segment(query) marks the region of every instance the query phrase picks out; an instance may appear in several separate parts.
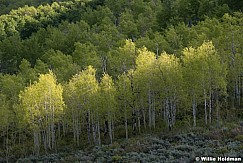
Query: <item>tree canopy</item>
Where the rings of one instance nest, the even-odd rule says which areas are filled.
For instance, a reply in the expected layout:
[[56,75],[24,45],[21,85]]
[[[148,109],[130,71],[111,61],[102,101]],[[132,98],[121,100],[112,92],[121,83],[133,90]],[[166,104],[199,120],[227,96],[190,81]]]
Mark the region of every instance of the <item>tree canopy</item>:
[[[211,128],[215,125],[219,126],[226,121],[242,119],[243,76],[243,30],[242,25],[243,19],[242,2],[234,0],[229,1],[225,0],[132,0],[128,1],[122,0],[78,0],[52,1],[40,0],[32,1],[0,0],[0,147],[0,156],[9,159],[13,158],[12,162],[16,162],[18,157],[51,153],[64,149],[67,144],[72,148],[82,149],[103,144],[111,144],[119,138],[129,138],[135,135],[158,132],[164,133],[178,129],[202,127],[206,130]],[[15,152],[22,148],[22,152]]]

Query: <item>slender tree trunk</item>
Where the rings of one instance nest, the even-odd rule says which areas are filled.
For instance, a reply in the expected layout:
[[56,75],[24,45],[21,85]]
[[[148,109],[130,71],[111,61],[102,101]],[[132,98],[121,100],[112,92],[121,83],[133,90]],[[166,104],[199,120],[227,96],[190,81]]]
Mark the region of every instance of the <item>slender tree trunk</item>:
[[52,119],[51,124],[52,138],[52,149],[56,149],[55,142],[56,144],[55,139],[55,134],[54,121],[54,106],[52,106]]
[[101,145],[101,140],[100,129],[100,125],[98,113],[97,114],[97,121],[98,125],[97,123],[98,127],[98,145]]
[[59,120],[58,125],[58,139],[62,138],[61,137],[61,122]]
[[193,127],[196,127],[196,102],[195,95],[193,95],[193,105],[192,103],[193,107],[192,105],[193,109]]
[[164,113],[163,111],[164,115],[164,121],[166,124],[167,118],[167,111],[168,99],[166,97],[164,104]]
[[210,89],[209,105],[209,122],[211,125],[212,121],[212,93]]
[[220,108],[219,103],[219,98],[218,100],[219,96],[218,98],[219,95],[217,91],[216,94],[216,105],[217,119],[217,127],[219,127],[219,117],[220,119],[219,114],[219,106]]
[[155,109],[155,99],[153,99],[152,108],[152,118],[153,122],[152,120],[153,124],[153,128],[155,129],[155,124],[156,126],[155,120],[156,122]]
[[81,128],[79,120],[80,116],[78,116],[79,114],[79,112],[77,116],[74,117],[76,117],[75,124],[75,128],[76,132],[75,130],[76,136],[76,142],[77,146],[80,146],[80,135],[81,131],[80,133]]
[[115,131],[114,127],[115,129],[114,122],[115,116],[114,118],[115,115],[113,113],[112,119],[111,123],[112,121],[112,136],[114,141],[115,135],[114,136],[115,133],[114,134]]
[[77,136],[76,135],[77,139],[76,137],[77,141],[77,145],[80,146],[80,141],[81,127],[80,117],[79,113],[77,117],[76,115],[77,120],[76,118],[76,128],[77,132],[76,130]]
[[76,144],[77,144],[76,137],[76,127],[75,122],[76,120],[74,112],[74,109],[72,109],[72,118],[73,132],[73,139]]
[[64,138],[66,134],[66,122],[65,124],[66,120],[65,118],[62,122],[62,130]]
[[39,136],[38,131],[35,130],[34,133],[34,149],[35,155],[39,156],[39,148],[40,150],[39,141]]
[[96,130],[97,126],[93,119],[93,116],[91,116],[91,119],[92,123],[91,121],[92,125],[93,139],[95,146],[97,144],[96,135]]
[[239,82],[238,87],[239,85],[238,92],[238,101],[239,103],[238,104],[240,107],[241,103],[241,87],[240,89],[241,83],[240,76],[238,77],[239,81],[238,79]]
[[171,101],[172,105],[172,128],[175,124],[176,118],[176,96],[174,93],[174,95],[171,100],[173,101]]
[[[241,80],[240,80],[241,81],[241,96],[243,96],[243,81],[242,81],[242,78],[243,76],[240,76]],[[242,98],[242,97],[241,98]]]
[[108,119],[108,126],[109,130],[110,144],[114,143],[113,142],[112,131],[112,127],[111,116],[109,112]]
[[90,122],[90,110],[88,110],[88,116],[87,114],[88,118],[87,131],[88,137],[88,141],[90,145],[91,143],[91,137],[90,134],[91,136],[90,132],[91,128],[90,130],[91,127]]
[[6,159],[7,163],[9,162],[9,130],[8,132],[9,128],[9,125],[7,125],[6,139]]
[[152,123],[152,121],[151,116],[152,118],[151,113],[151,93],[149,89],[148,98],[148,104],[149,102],[148,112],[149,116],[148,114],[149,118],[149,129],[151,129]]
[[43,130],[42,133],[42,137],[44,146],[45,154],[47,154],[47,147],[46,134],[46,130]]
[[205,119],[205,123],[207,126],[207,98],[206,91],[204,88],[204,105]]
[[49,149],[53,149],[51,147],[51,126],[52,125],[48,124],[48,145]]
[[145,110],[144,105],[142,101],[142,97],[141,100],[141,105],[142,109],[143,119],[144,129],[146,129],[146,108]]
[[125,129],[126,135],[126,139],[128,139],[128,125],[127,122],[128,124],[127,119],[127,112],[125,110]]
[[140,115],[140,110],[137,110],[137,114],[138,126],[139,134],[141,132],[141,128]]
[[234,92],[235,99],[234,103],[235,103],[237,107],[238,97],[238,83],[236,78],[235,80],[235,94]]
[[137,121],[136,116],[136,111],[134,107],[132,110],[132,115],[133,127],[132,125],[133,129],[133,134],[136,130],[137,126],[136,119]]

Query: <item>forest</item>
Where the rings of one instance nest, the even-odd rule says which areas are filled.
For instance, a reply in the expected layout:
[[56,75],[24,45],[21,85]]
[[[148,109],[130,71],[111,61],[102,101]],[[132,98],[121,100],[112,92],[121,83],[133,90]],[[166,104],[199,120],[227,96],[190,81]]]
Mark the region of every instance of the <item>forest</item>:
[[[83,0],[0,0],[0,162],[16,162],[30,157],[34,160],[49,155],[67,151],[88,150],[94,148],[118,146],[120,141],[136,141],[145,135],[164,134],[175,136],[180,133],[208,133],[222,135],[228,138],[237,139],[239,144],[243,141],[243,1],[232,0]],[[238,148],[234,157],[243,156],[243,148],[242,143]],[[122,161],[122,156],[114,155],[111,162]],[[227,149],[221,149],[220,157],[227,153]],[[80,161],[70,159],[69,162]]]

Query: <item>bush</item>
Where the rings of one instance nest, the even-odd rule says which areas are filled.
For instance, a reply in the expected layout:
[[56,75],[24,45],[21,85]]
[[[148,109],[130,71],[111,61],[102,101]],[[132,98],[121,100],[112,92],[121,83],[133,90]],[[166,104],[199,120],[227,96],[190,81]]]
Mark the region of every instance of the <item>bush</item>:
[[239,135],[235,137],[235,139],[243,143],[243,135]]
[[114,162],[118,162],[122,160],[122,157],[117,155],[116,156],[112,156],[112,161]]

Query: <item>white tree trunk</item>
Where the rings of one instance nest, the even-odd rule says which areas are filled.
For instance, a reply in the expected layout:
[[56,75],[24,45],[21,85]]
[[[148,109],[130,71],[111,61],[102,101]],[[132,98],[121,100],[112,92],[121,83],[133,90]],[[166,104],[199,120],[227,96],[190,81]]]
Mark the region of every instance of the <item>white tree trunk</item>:
[[154,130],[155,128],[155,124],[156,126],[155,119],[156,121],[155,110],[155,99],[153,99],[152,108],[152,122]]
[[112,127],[111,116],[109,112],[108,119],[108,126],[109,130],[110,144],[114,143],[113,142],[112,129]]
[[196,107],[197,109],[196,102],[195,95],[193,95],[193,100],[192,104],[193,110],[193,127],[196,127]]
[[91,143],[91,135],[90,132],[91,134],[91,130],[90,117],[90,110],[88,110],[88,120],[87,129],[88,141],[90,145]]
[[115,131],[114,128],[115,128],[114,124],[114,120],[115,118],[114,114],[113,114],[111,122],[112,126],[112,137],[114,141],[115,134],[114,131]]
[[151,93],[149,89],[148,98],[148,106],[149,104],[148,109],[149,123],[149,129],[151,129],[152,123],[152,121],[151,116],[152,118],[151,111]]
[[209,105],[209,122],[211,125],[212,121],[212,93],[210,89]]
[[125,110],[125,129],[126,135],[126,139],[128,139],[128,125],[127,116],[127,112]]
[[137,116],[138,126],[139,134],[141,132],[141,128],[140,115],[140,110],[137,110]]
[[97,121],[98,125],[97,123],[98,127],[98,145],[101,145],[101,139],[100,128],[100,124],[98,114],[97,115]]
[[95,145],[97,144],[96,135],[96,130],[97,126],[95,122],[94,121],[93,116],[91,116],[92,129],[93,137],[93,141]]
[[141,101],[142,108],[143,120],[144,127],[146,130],[146,109],[144,107],[143,103]]
[[35,155],[39,156],[40,145],[39,140],[39,136],[38,131],[34,131],[34,149]]
[[207,98],[206,91],[204,88],[204,105],[205,119],[205,123],[207,126]]

